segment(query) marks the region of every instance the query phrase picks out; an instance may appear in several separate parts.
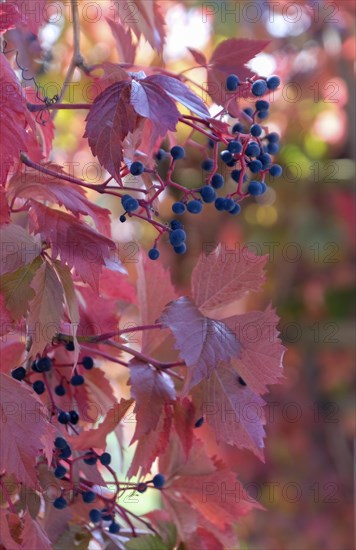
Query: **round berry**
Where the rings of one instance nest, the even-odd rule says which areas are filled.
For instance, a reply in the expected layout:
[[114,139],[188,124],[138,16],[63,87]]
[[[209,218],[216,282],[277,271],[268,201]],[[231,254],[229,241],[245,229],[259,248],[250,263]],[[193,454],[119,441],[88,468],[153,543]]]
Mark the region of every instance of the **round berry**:
[[101,517],[101,511],[97,509],[91,509],[89,512],[89,516],[90,520],[94,523],[98,523],[100,521]]
[[227,163],[228,168],[229,167],[233,167],[236,166],[237,161],[233,159],[233,160]]
[[182,223],[178,220],[173,220],[170,222],[170,226],[172,230],[179,229],[183,228],[183,227]]
[[139,207],[139,205],[138,200],[130,196],[124,196],[126,197],[122,198],[122,205],[124,209],[128,212],[132,212],[138,209]]
[[90,503],[94,502],[96,498],[96,494],[92,491],[89,490],[82,493],[82,498],[85,503]]
[[224,177],[219,173],[215,173],[213,177],[211,179],[211,184],[214,189],[219,189],[223,187],[224,185]]
[[71,377],[70,382],[73,386],[78,386],[84,384],[84,378],[83,376],[79,374],[76,374]]
[[278,153],[280,148],[278,143],[275,143],[271,142],[273,143],[268,143],[267,148],[267,152],[272,155],[274,155]]
[[206,159],[202,162],[201,166],[204,171],[211,172],[214,166],[214,161],[211,159]]
[[83,459],[84,463],[88,465],[92,465],[96,464],[97,460],[97,457],[93,455],[91,454],[93,453],[87,453]]
[[121,223],[127,222],[126,221],[126,217],[125,215],[121,215],[119,219]]
[[252,108],[246,108],[244,109],[243,110],[243,111],[246,115],[250,117],[250,118],[253,117],[254,111]]
[[245,152],[247,156],[252,157],[257,157],[260,153],[260,149],[259,145],[256,142],[252,141],[254,142],[250,142],[246,148]]
[[241,174],[241,170],[233,170],[231,173],[231,177],[235,182],[239,182],[239,179]]
[[66,390],[64,386],[60,384],[56,386],[55,385],[54,391],[57,396],[62,396],[66,394]]
[[182,147],[178,145],[175,146],[170,149],[170,153],[173,159],[176,160],[183,159],[185,156],[185,149]]
[[256,80],[252,85],[251,92],[252,90],[253,95],[257,96],[258,97],[262,96],[267,90],[267,84],[265,80],[258,79],[260,80]]
[[262,120],[267,119],[269,115],[269,111],[267,110],[261,110],[257,112],[257,117]]
[[201,188],[200,193],[202,197],[202,200],[206,203],[210,203],[214,202],[216,197],[216,193],[214,189],[209,185],[205,185],[205,186]]
[[74,351],[74,345],[73,341],[71,341],[66,343],[65,348],[68,351]]
[[18,367],[11,372],[11,376],[15,379],[19,381],[23,380],[25,378],[26,374],[26,370],[24,367],[20,366],[21,367]]
[[263,182],[261,182],[261,194],[264,194],[267,190],[267,185]]
[[264,153],[259,156],[258,155],[258,159],[262,164],[264,169],[266,169],[270,167],[272,162],[271,156],[269,154],[265,153]]
[[199,428],[203,425],[204,421],[204,417],[200,417],[195,423],[195,428]]
[[279,87],[281,82],[280,78],[276,75],[271,75],[273,76],[268,77],[266,81],[266,82],[268,89],[273,90],[274,90]]
[[264,100],[257,100],[255,104],[256,108],[256,110],[260,111],[263,110],[268,110],[270,105],[270,104],[268,101]]
[[215,201],[214,206],[215,204],[215,208],[219,211],[224,211],[225,209],[225,198],[221,197],[218,197]]
[[173,247],[175,253],[181,255],[186,253],[187,248],[185,243],[182,243],[181,245]]
[[117,534],[120,530],[120,525],[118,524],[114,521],[113,520],[109,527],[109,532],[113,534]]
[[67,424],[70,420],[70,416],[67,412],[63,411],[60,411],[57,417],[58,422],[62,424]]
[[278,143],[280,138],[279,134],[275,132],[272,132],[266,136],[268,141],[271,143]]
[[73,410],[71,410],[70,412],[69,410],[70,419],[70,423],[74,425],[78,423],[79,419],[79,416],[77,412]]
[[69,445],[66,445],[66,447],[64,447],[59,455],[59,458],[64,459],[66,459],[70,457],[72,453],[71,449]]
[[171,232],[169,236],[170,243],[174,246],[178,246],[182,244],[186,239],[186,234],[184,230],[179,228],[172,231]]
[[257,196],[262,194],[263,190],[263,188],[260,181],[251,181],[248,186],[248,193],[249,193],[253,196]]
[[155,156],[156,160],[159,161],[166,159],[167,153],[164,149],[160,148],[157,152]]
[[232,128],[232,133],[242,133],[244,132],[244,128],[243,124],[239,123],[236,123]]
[[112,513],[108,511],[108,509],[107,508],[103,508],[101,511],[101,516],[104,521],[111,521],[112,519]]
[[172,210],[174,214],[180,215],[184,213],[185,211],[185,206],[183,202],[177,201],[179,202],[175,202],[172,206]]
[[258,160],[254,160],[249,163],[249,168],[252,173],[257,173],[262,170],[263,167],[261,162]]
[[53,505],[56,509],[61,510],[67,507],[67,501],[62,497],[58,497],[58,498],[54,500]]
[[224,209],[228,212],[234,208],[235,206],[235,201],[231,198],[225,198],[224,207]]
[[67,446],[67,442],[64,438],[59,436],[60,437],[56,437],[55,441],[54,439],[54,444],[55,448],[63,450],[61,449],[63,449]]
[[94,366],[94,362],[92,357],[88,356],[84,356],[82,359],[81,363],[84,369],[89,370],[91,370]]
[[209,138],[208,141],[208,147],[211,149],[213,149],[215,144],[215,141]]
[[234,215],[235,215],[239,214],[241,210],[241,207],[237,202],[234,207],[230,211],[229,209],[229,214]]
[[229,91],[236,91],[240,83],[240,81],[236,74],[231,74],[227,77],[226,82],[226,89]]
[[144,171],[144,166],[141,162],[137,161],[135,161],[131,164],[130,169],[130,173],[135,176],[141,175]]
[[39,380],[37,381],[35,381],[32,385],[32,387],[36,394],[40,395],[44,393],[45,391],[45,385],[43,381]]
[[138,484],[136,490],[140,493],[144,493],[147,489],[147,484],[143,482],[139,483]]
[[67,472],[66,468],[64,466],[60,465],[59,466],[58,465],[54,471],[54,474],[56,478],[60,479],[64,478]]
[[44,357],[39,359],[38,358],[37,365],[38,372],[49,372],[52,366],[52,360],[48,357]]
[[111,455],[109,453],[105,452],[99,458],[100,461],[102,465],[106,466],[110,464],[111,462]]
[[201,201],[194,199],[187,203],[187,209],[190,213],[195,214],[199,214],[202,210],[203,206]]
[[154,487],[158,488],[162,488],[164,486],[165,482],[165,477],[161,474],[156,474],[153,479],[153,483]]
[[270,175],[274,177],[280,177],[282,174],[283,170],[281,166],[277,164],[273,164],[269,170]]
[[160,253],[158,249],[156,248],[151,248],[148,252],[148,256],[150,259],[154,261],[158,259],[160,255]]
[[237,154],[241,152],[242,150],[242,146],[240,142],[235,140],[232,141],[228,143],[227,149],[230,153],[235,154]]
[[220,156],[221,160],[226,164],[234,160],[231,152],[227,150],[223,150],[222,152],[221,150]]
[[262,129],[260,125],[256,124],[255,124],[251,126],[250,131],[251,135],[255,137],[259,137],[262,133]]

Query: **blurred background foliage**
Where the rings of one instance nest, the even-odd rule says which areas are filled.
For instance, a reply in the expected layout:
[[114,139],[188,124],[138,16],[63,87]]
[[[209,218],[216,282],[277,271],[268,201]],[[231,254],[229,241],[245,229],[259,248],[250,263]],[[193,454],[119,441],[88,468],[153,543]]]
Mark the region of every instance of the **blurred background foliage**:
[[[188,252],[185,257],[174,257],[169,246],[162,245],[162,262],[171,269],[174,281],[185,290],[189,282],[191,270],[202,247],[221,240],[228,250],[238,251],[244,244],[257,253],[271,253],[264,296],[254,296],[248,305],[255,308],[264,307],[272,300],[281,318],[281,333],[287,347],[285,358],[285,384],[274,388],[268,397],[267,418],[266,464],[262,464],[255,457],[226,446],[219,450],[266,510],[253,513],[239,526],[243,548],[277,550],[348,550],[353,547],[352,472],[352,443],[355,426],[354,407],[354,334],[353,330],[355,265],[354,216],[355,87],[354,74],[355,42],[355,4],[351,1],[328,2],[323,0],[290,2],[246,1],[169,1],[160,2],[166,17],[168,38],[163,60],[169,70],[180,72],[195,65],[186,47],[200,49],[208,57],[220,41],[232,37],[270,39],[270,45],[250,65],[259,75],[280,74],[283,84],[272,100],[269,129],[281,133],[282,146],[276,161],[284,166],[284,177],[271,182],[270,191],[257,202],[247,199],[237,220],[208,207],[201,217],[187,216]],[[43,28],[39,44],[30,37],[25,45],[17,44],[21,51],[23,65],[30,67],[50,97],[59,91],[71,54],[72,32],[69,22],[62,18]],[[57,114],[53,159],[92,183],[102,181],[105,175],[91,155],[83,135],[85,112],[67,110]],[[121,61],[103,14],[113,13],[110,1],[100,0],[101,13],[88,10],[82,22],[82,50],[87,64]],[[113,233],[125,254],[125,243],[136,240],[149,247],[155,235],[149,226],[134,222],[119,224],[120,203],[92,195],[92,199],[113,211]],[[202,181],[201,161],[207,153],[206,143],[200,139],[203,148],[192,149],[175,174],[176,180],[189,187]],[[70,102],[91,101],[90,80],[78,71],[65,99]],[[161,60],[146,43],[140,41],[136,65],[163,64]],[[126,373],[118,373],[108,366],[108,375],[117,380],[118,393],[126,392]],[[167,196],[160,213],[168,220],[174,196]],[[206,77],[203,68],[187,73],[195,82],[204,82]],[[200,434],[208,440],[212,452],[217,450],[212,436],[204,426]],[[179,128],[176,140],[183,142],[189,137],[185,128]],[[127,263],[131,278],[135,278],[135,263]],[[131,504],[144,510],[154,502]],[[14,43],[20,39],[11,31]],[[68,14],[68,2],[62,12]]]

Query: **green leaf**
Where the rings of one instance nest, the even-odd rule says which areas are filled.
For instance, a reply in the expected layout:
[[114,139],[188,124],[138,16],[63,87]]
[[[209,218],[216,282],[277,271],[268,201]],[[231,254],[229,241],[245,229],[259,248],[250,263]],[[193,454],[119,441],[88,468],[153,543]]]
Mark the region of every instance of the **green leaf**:
[[66,550],[70,549],[81,550],[87,550],[89,546],[90,541],[92,537],[90,532],[84,529],[84,530],[79,526],[71,523],[68,530],[61,535],[53,547],[54,550]]
[[4,274],[0,278],[0,283],[1,291],[5,298],[6,306],[15,321],[28,312],[28,303],[34,298],[35,294],[34,290],[30,287],[33,277],[43,262],[41,257],[37,257],[33,262],[20,268],[13,272]]
[[131,539],[130,541],[126,542],[125,546],[126,550],[171,550],[163,541],[160,537],[153,535],[146,535],[135,538]]

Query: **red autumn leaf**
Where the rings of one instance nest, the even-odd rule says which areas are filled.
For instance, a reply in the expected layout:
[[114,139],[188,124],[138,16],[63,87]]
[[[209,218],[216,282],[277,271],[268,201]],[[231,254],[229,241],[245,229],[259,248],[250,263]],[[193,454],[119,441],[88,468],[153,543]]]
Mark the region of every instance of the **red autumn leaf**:
[[47,0],[30,0],[30,5],[28,0],[10,0],[16,4],[22,16],[22,20],[20,24],[21,27],[36,35],[37,35],[40,27],[48,21],[44,18],[47,14],[46,6]]
[[160,318],[161,323],[172,331],[175,338],[177,348],[188,367],[188,375],[186,381],[186,391],[210,375],[220,362],[227,362],[234,357],[238,357],[240,353],[240,347],[239,342],[224,323],[205,317],[188,297],[182,297],[167,306]]
[[[28,149],[29,157],[33,160],[38,160],[38,162],[43,159],[48,159],[49,156],[52,150],[52,145],[54,137],[55,126],[53,121],[49,114],[45,112],[42,115],[42,121],[39,113],[29,112],[29,115],[32,119],[33,123],[32,130],[35,135],[32,143],[28,143]],[[25,88],[26,100],[31,103],[38,105],[43,105],[43,101],[44,99],[39,92],[39,91],[32,88]]]
[[52,456],[53,440],[56,430],[47,420],[47,410],[31,391],[29,387],[0,372],[0,397],[2,421],[2,436],[6,444],[0,446],[0,470],[14,475],[17,480],[32,488],[37,488],[36,459],[40,452],[44,453],[50,463]]
[[235,251],[224,250],[220,245],[214,252],[208,255],[201,255],[200,258],[193,271],[191,284],[193,297],[196,304],[202,313],[213,315],[213,313],[227,305],[231,304],[242,297],[248,292],[253,291],[258,291],[265,280],[264,268],[269,256],[257,256],[246,249]]
[[240,343],[241,349],[240,356],[233,359],[231,363],[250,389],[258,394],[262,394],[268,391],[267,385],[279,383],[283,377],[282,370],[282,361],[285,349],[281,342],[277,327],[279,319],[274,310],[269,308],[262,312],[256,311],[241,315],[231,317],[224,320],[229,329],[235,333],[237,339]]
[[0,336],[3,336],[13,331],[14,327],[14,320],[12,315],[10,311],[7,309],[4,295],[0,292]]
[[135,129],[137,121],[137,115],[133,107],[130,102],[131,88],[129,81],[121,81],[111,85],[100,94],[96,98],[92,106],[86,119],[86,127],[84,137],[88,138],[88,142],[94,156],[97,156],[100,163],[117,181],[121,182],[120,169],[122,158],[122,149],[123,141],[127,134]]
[[117,426],[125,416],[134,401],[131,399],[127,400],[122,398],[120,402],[115,404],[108,412],[103,420],[98,427],[82,431],[79,435],[68,438],[68,442],[74,450],[94,448],[105,449],[107,436],[114,431]]
[[135,0],[134,4],[130,4],[129,12],[124,11],[124,6],[121,4],[116,4],[119,18],[121,19],[122,23],[129,26],[134,32],[139,39],[142,34],[154,49],[161,53],[162,51],[165,38],[164,19],[161,13],[159,5],[156,0]]
[[[2,548],[6,549],[17,550],[21,549],[20,544],[14,540],[10,531],[11,527],[10,523],[11,519],[10,518],[15,515],[6,512],[8,511],[4,508],[0,508],[0,544]],[[20,520],[16,514],[16,519],[19,523]]]
[[113,299],[109,301],[100,295],[90,287],[77,285],[77,291],[80,297],[79,301],[80,313],[80,321],[78,327],[78,336],[87,336],[97,334],[102,334],[117,331],[119,322],[116,305]]
[[121,64],[122,63],[126,63],[131,64],[134,62],[136,51],[136,46],[133,44],[131,31],[129,29],[125,30],[125,29],[120,23],[109,18],[106,18],[106,20],[109,25],[114,38],[116,43],[116,47],[118,51]]
[[179,438],[187,459],[193,442],[195,422],[195,408],[192,402],[186,397],[177,400],[174,405],[174,416],[173,414],[174,427]]
[[[42,239],[51,245],[53,259],[59,256],[62,262],[72,268],[73,266],[84,282],[88,282],[94,289],[98,289],[98,282],[102,266],[111,264],[115,244],[109,239],[101,235],[87,225],[79,221],[71,215],[47,207],[31,199],[30,212],[30,221],[31,231],[40,234]],[[121,264],[116,261],[119,270]]]
[[1,186],[0,187],[0,226],[4,224],[9,224],[10,222],[10,209],[6,196],[5,188]]
[[265,420],[263,408],[265,403],[261,397],[255,394],[246,386],[241,385],[238,373],[231,367],[219,366],[208,379],[202,382],[198,398],[195,403],[200,406],[200,413],[205,415],[207,422],[214,430],[218,444],[222,442],[251,450],[262,460],[265,434],[263,427]]
[[106,297],[134,304],[137,300],[135,287],[129,282],[127,276],[116,271],[114,272],[104,268],[100,276],[99,282],[100,292],[101,295]]
[[205,119],[210,116],[209,112],[203,101],[190,90],[184,83],[177,79],[169,76],[156,74],[147,77],[146,82],[150,82],[159,86],[171,97],[186,107],[192,112],[200,117]]
[[[79,185],[68,182],[59,178],[67,176],[61,166],[51,163],[44,163],[43,168],[53,171],[53,175],[38,172],[38,171],[27,167],[23,172],[18,172],[11,178],[7,189],[9,201],[11,201],[15,198],[30,199],[34,197],[39,201],[40,200],[63,206],[69,211],[79,217],[79,215],[87,215],[91,216],[96,225],[98,231],[107,236],[110,236],[110,211],[96,205],[86,197],[86,193]],[[56,172],[60,176],[56,178]]]
[[22,19],[22,17],[17,6],[14,3],[10,4],[0,3],[0,34],[7,30],[16,26]]
[[193,48],[187,48],[192,55],[197,64],[202,66],[206,66],[207,62],[205,55],[201,52]]
[[20,340],[20,336],[16,334],[11,334],[13,335],[8,335],[6,339],[0,339],[0,356],[1,358],[0,369],[7,374],[9,374],[11,370],[17,367],[21,364],[24,357],[25,349],[25,344]]
[[22,548],[39,548],[42,550],[51,550],[53,547],[46,533],[38,522],[34,519],[33,519],[28,511],[26,511],[23,520],[24,522],[22,538],[23,540]]
[[41,248],[37,239],[35,240],[25,229],[18,225],[11,223],[0,227],[0,239],[1,243],[0,252],[0,275],[7,273],[11,273],[15,271],[19,268],[31,263],[37,258],[41,251]]
[[137,421],[135,433],[131,442],[138,440],[143,436],[156,429],[160,418],[163,412],[165,404],[175,401],[176,397],[175,387],[171,377],[166,373],[158,371],[148,364],[143,363],[134,359],[129,362],[130,374],[130,378],[129,383],[131,387],[131,394],[136,403],[135,407],[136,421]]

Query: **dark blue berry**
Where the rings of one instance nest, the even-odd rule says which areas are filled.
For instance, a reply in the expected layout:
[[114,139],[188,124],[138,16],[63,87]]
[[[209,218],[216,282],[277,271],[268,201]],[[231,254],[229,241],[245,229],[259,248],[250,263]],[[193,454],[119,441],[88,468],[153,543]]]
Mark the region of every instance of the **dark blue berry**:
[[250,131],[251,135],[255,137],[259,137],[262,133],[262,129],[260,125],[256,124],[255,124],[251,126]]
[[235,182],[239,182],[239,179],[241,174],[241,170],[233,170],[231,173],[231,177]]
[[229,167],[233,167],[236,166],[237,161],[234,159],[229,162],[225,164]]
[[230,153],[237,154],[241,152],[242,150],[242,146],[240,142],[235,140],[232,141],[228,143],[227,149]]
[[262,120],[263,120],[267,118],[268,118],[269,114],[269,110],[261,110],[257,112],[257,117]]
[[172,210],[175,214],[180,215],[184,213],[185,211],[185,206],[183,202],[175,202],[172,206]]
[[84,356],[81,361],[83,368],[87,370],[91,370],[93,368],[94,364],[93,358],[89,356]]
[[35,381],[32,385],[33,390],[39,395],[43,394],[45,391],[45,385],[43,381],[39,380],[37,381]]
[[213,149],[215,144],[215,141],[209,138],[208,141],[208,147],[211,149]]
[[26,374],[26,370],[24,367],[20,366],[21,367],[18,367],[11,372],[11,376],[15,379],[19,381],[23,380],[25,378]]
[[185,156],[185,152],[184,148],[178,145],[175,146],[170,149],[170,153],[173,159],[176,160],[183,159]]
[[151,248],[148,252],[148,256],[150,259],[154,261],[158,259],[160,255],[160,253],[158,249],[156,248]]
[[263,190],[263,188],[261,184],[261,182],[252,180],[249,184],[248,187],[248,193],[249,193],[253,196],[257,196],[262,194]]
[[106,466],[110,464],[111,460],[111,455],[109,453],[105,452],[99,458],[100,461],[102,465]]
[[91,509],[89,513],[89,517],[90,519],[93,523],[97,523],[100,521],[101,517],[101,511],[97,509]]
[[48,357],[44,357],[37,360],[37,368],[39,372],[49,372],[52,366],[52,360]]
[[54,439],[54,444],[55,448],[63,450],[67,445],[67,441],[62,437],[56,437],[55,441]]
[[226,82],[226,89],[229,91],[236,91],[240,83],[240,81],[236,74],[231,74],[227,77]]
[[229,209],[229,214],[234,215],[235,215],[239,214],[241,210],[241,207],[237,202],[234,207],[230,211]]
[[63,411],[60,411],[57,417],[59,423],[63,424],[67,424],[70,420],[70,416],[67,412]]
[[103,508],[101,511],[101,516],[104,521],[110,521],[114,518],[112,518],[112,513],[108,511],[108,509],[107,508]]
[[279,77],[276,75],[271,75],[273,76],[268,77],[266,81],[266,82],[268,89],[273,90],[274,90],[279,87],[281,82]]
[[187,203],[187,209],[190,213],[195,214],[199,214],[202,210],[203,206],[201,201],[194,199]]
[[256,108],[257,111],[266,110],[268,110],[270,105],[270,104],[268,101],[264,100],[257,100],[255,104]]
[[246,383],[240,375],[238,378],[239,385],[240,384],[242,386],[246,386]]
[[96,498],[96,494],[92,491],[86,491],[82,493],[82,498],[85,503],[90,503],[94,502]]
[[269,142],[267,146],[267,152],[270,154],[274,155],[278,153],[279,149],[280,148],[278,143]]
[[258,160],[254,160],[249,163],[249,168],[252,173],[257,173],[262,170],[263,167],[261,162]]
[[186,253],[187,248],[185,243],[182,243],[182,244],[173,248],[175,253],[181,255]]
[[65,446],[67,447],[64,447],[59,455],[59,458],[63,459],[67,459],[71,456],[72,452],[70,446],[68,445]]
[[283,170],[281,166],[277,164],[273,164],[269,170],[270,175],[274,177],[280,177],[282,174]]
[[224,178],[221,174],[217,173],[215,173],[213,177],[211,179],[211,184],[214,189],[219,189],[223,187],[224,185]]
[[156,160],[159,161],[160,161],[166,158],[167,154],[167,153],[164,149],[160,148],[157,152],[155,156]]
[[225,198],[224,207],[224,209],[228,212],[234,208],[235,206],[235,201],[231,198]]
[[227,164],[228,163],[234,160],[231,152],[227,150],[222,150],[220,154],[220,157],[223,162]]
[[158,488],[162,488],[164,486],[165,482],[165,477],[161,474],[156,474],[153,479],[153,483],[154,487]]
[[170,222],[170,226],[172,230],[179,229],[181,229],[183,227],[182,223],[178,220],[173,220]]
[[246,108],[242,110],[244,111],[243,112],[250,117],[253,117],[254,111],[252,108]]
[[172,231],[171,232],[169,236],[170,243],[174,246],[178,246],[182,244],[186,239],[186,234],[184,230],[179,228]]
[[121,223],[127,222],[126,221],[126,217],[125,215],[121,215],[119,219]]
[[130,197],[122,199],[122,205],[124,209],[128,212],[132,212],[138,209],[139,207],[139,202],[134,198],[130,196]]
[[109,532],[113,534],[117,534],[120,530],[120,525],[118,524],[114,521],[113,520],[109,527]]
[[66,343],[65,348],[68,351],[74,351],[74,345],[73,341],[71,341]]
[[204,421],[204,417],[200,417],[195,423],[195,428],[199,428],[203,425]]
[[246,148],[245,152],[247,156],[252,157],[257,157],[260,153],[260,149],[259,145],[255,142],[250,142]]
[[70,382],[73,386],[78,386],[84,384],[84,378],[83,376],[79,374],[76,374],[71,377]]
[[130,167],[130,173],[135,176],[141,175],[144,171],[144,166],[141,162],[137,161],[136,161],[132,163]]
[[206,159],[202,162],[201,166],[204,171],[211,172],[214,166],[214,161],[211,159]]
[[270,167],[272,160],[270,155],[266,153],[264,153],[258,157],[258,159],[262,164],[264,169],[266,169]]
[[235,123],[233,127],[232,128],[232,133],[244,133],[244,128],[243,124],[239,123]]
[[215,208],[219,211],[224,211],[225,209],[225,198],[221,197],[218,197],[215,201]]
[[209,186],[210,185],[205,185],[205,186],[201,188],[200,193],[204,202],[206,203],[210,203],[214,202],[216,197],[216,193],[213,187]]
[[267,90],[267,84],[265,80],[258,79],[260,80],[256,80],[252,85],[251,92],[252,90],[253,95],[257,96],[258,97],[262,96]]
[[77,412],[73,410],[71,410],[72,411],[69,411],[71,425],[72,424],[74,425],[77,424],[79,420],[79,416]]
[[271,143],[278,143],[280,138],[279,134],[275,132],[272,132],[266,136],[268,141]]
[[54,391],[57,396],[62,396],[66,394],[66,390],[64,386],[60,384],[60,385],[55,386]]
[[91,454],[93,453],[87,453],[83,459],[84,463],[86,463],[88,465],[92,465],[96,464],[97,460],[97,457],[93,455]]
[[265,193],[267,189],[267,185],[263,182],[261,182],[261,194],[264,194]]
[[65,467],[61,465],[58,465],[54,471],[54,474],[56,478],[61,479],[66,476],[67,471]]
[[139,482],[136,488],[136,489],[139,493],[143,493],[146,492],[147,488],[147,484],[143,482]]
[[67,501],[62,497],[58,497],[58,498],[54,500],[53,505],[56,509],[61,510],[67,507]]

